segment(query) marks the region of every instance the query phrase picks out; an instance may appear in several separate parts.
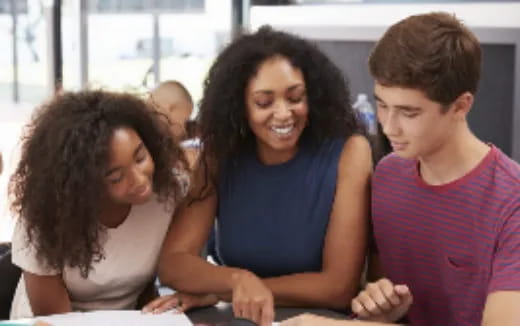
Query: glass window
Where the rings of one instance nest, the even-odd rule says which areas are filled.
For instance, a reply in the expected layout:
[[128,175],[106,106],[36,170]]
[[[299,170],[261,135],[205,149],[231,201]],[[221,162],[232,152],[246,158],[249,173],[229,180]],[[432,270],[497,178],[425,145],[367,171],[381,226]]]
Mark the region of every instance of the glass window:
[[90,0],[89,5],[92,12],[132,12],[159,9],[180,12],[186,12],[203,11],[205,6],[205,0],[123,0]]
[[[209,69],[219,52],[230,39],[231,29],[231,0],[206,0],[203,12],[161,13],[159,17],[159,27],[161,39],[161,52],[160,75],[161,81],[172,80],[178,80],[187,88],[196,105],[202,97],[203,82]],[[153,83],[153,74],[147,83],[151,87]],[[198,111],[196,106],[193,115]]]
[[[161,56],[160,73],[161,81],[170,80],[177,80],[184,84],[192,96],[195,102],[199,100],[202,94],[202,84],[210,64],[217,55],[217,50],[218,32],[211,26],[207,25],[206,15],[198,14],[160,14],[161,52]],[[149,81],[148,85],[152,86],[154,84]]]
[[47,30],[47,23],[45,15],[45,11],[41,1],[33,1],[28,2],[27,11],[18,15],[17,39],[18,57],[19,81],[20,101],[34,104],[39,103],[49,95],[48,80],[49,82],[49,63],[47,43],[48,43]]
[[152,14],[147,13],[143,14],[97,13],[89,13],[88,22],[88,47],[89,85],[93,87],[102,87],[108,89],[141,92],[146,76],[152,69],[153,60],[150,51],[150,43],[152,38],[153,28]]
[[[0,69],[0,102],[8,102],[12,100],[13,63],[12,54],[13,56],[12,26],[12,19],[10,14],[2,11],[0,14],[0,43],[2,47],[2,51],[0,51],[0,67],[5,67],[4,69]],[[4,110],[1,107],[0,110]],[[2,2],[0,2],[1,7]],[[0,8],[2,10],[5,8]]]

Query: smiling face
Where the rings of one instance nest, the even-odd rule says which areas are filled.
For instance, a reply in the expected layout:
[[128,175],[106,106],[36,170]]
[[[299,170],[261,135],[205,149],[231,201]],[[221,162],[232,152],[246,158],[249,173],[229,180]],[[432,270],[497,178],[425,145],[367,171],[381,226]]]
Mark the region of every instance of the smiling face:
[[133,129],[125,127],[115,129],[110,142],[108,167],[105,173],[105,182],[108,194],[112,201],[119,204],[142,204],[146,202],[150,199],[152,192],[154,168],[154,163],[152,158],[146,147],[140,137]]
[[246,102],[248,123],[257,140],[257,151],[260,158],[264,163],[280,163],[293,157],[297,151],[298,141],[307,123],[308,115],[308,110],[305,83],[303,73],[298,69],[292,66],[288,60],[282,57],[277,56],[268,59],[261,63],[256,74],[250,80],[246,89]]
[[439,151],[452,139],[464,112],[454,109],[452,104],[446,109],[442,105],[427,98],[423,92],[414,89],[395,87],[386,87],[376,82],[374,90],[377,104],[377,114],[384,133],[388,138],[395,153],[404,158],[419,158],[431,155]]

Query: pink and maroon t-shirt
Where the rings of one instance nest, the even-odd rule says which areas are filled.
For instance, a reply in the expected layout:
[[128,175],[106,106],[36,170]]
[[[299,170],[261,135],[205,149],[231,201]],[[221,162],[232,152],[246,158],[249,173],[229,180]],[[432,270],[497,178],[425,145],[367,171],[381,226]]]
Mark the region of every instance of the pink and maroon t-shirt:
[[451,326],[480,325],[486,297],[494,291],[509,290],[520,291],[520,166],[492,145],[491,150],[477,167],[461,178],[445,185],[435,186],[427,185],[418,174],[418,161],[402,159],[392,153],[380,162],[373,177],[372,210],[375,241],[378,249],[385,276],[395,283],[408,285],[415,299],[408,314],[411,325]]

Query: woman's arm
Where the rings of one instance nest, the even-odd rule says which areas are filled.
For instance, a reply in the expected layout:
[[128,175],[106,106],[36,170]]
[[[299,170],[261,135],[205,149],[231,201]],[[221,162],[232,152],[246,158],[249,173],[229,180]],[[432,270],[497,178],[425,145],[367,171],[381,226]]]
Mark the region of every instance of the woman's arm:
[[281,305],[310,306],[329,308],[349,308],[351,299],[358,293],[359,283],[366,256],[368,224],[370,192],[370,179],[372,171],[372,162],[370,146],[367,140],[361,136],[352,136],[345,143],[339,162],[337,187],[323,250],[323,266],[321,272],[296,274],[263,279],[274,295],[276,304]]
[[[272,294],[262,281],[252,273],[242,269],[211,265],[199,255],[208,238],[215,219],[217,204],[217,193],[213,186],[206,198],[189,203],[185,202],[179,209],[178,213],[174,216],[161,251],[159,262],[159,276],[162,283],[176,289],[178,291],[191,294],[220,294],[231,297],[235,316],[251,319],[261,325],[270,325],[274,317],[273,299]],[[204,174],[199,168],[194,175],[194,186],[188,197],[199,194],[201,188],[204,184]]]
[[216,215],[217,195],[213,186],[206,190],[208,195],[202,200],[194,200],[190,199],[199,195],[207,177],[203,169],[199,168],[195,172],[193,178],[193,186],[185,202],[181,204],[174,216],[162,247],[159,262],[159,276],[161,283],[181,291],[195,294],[222,293],[230,292],[231,288],[232,276],[239,270],[212,265],[199,256],[206,243]]
[[48,276],[41,276],[24,271],[23,276],[25,281],[25,285],[28,297],[34,316],[40,316],[71,312],[72,310],[70,299],[61,274]]

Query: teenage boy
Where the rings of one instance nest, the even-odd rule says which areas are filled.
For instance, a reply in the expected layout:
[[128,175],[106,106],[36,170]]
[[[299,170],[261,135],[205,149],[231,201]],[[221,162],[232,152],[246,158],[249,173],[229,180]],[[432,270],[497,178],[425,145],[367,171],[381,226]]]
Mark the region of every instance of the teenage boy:
[[[480,75],[481,51],[479,43],[474,34],[452,15],[440,12],[409,17],[390,27],[372,51],[369,60],[370,71],[375,80],[374,90],[379,122],[394,151],[378,164],[372,180],[372,222],[382,278],[366,287],[352,302],[352,310],[362,319],[383,323],[393,323],[405,316],[413,326],[520,325],[520,166],[494,146],[479,139],[471,131],[466,120],[472,107]],[[287,325],[334,324],[355,325],[359,321],[326,321],[320,317],[307,315],[288,320]]]

